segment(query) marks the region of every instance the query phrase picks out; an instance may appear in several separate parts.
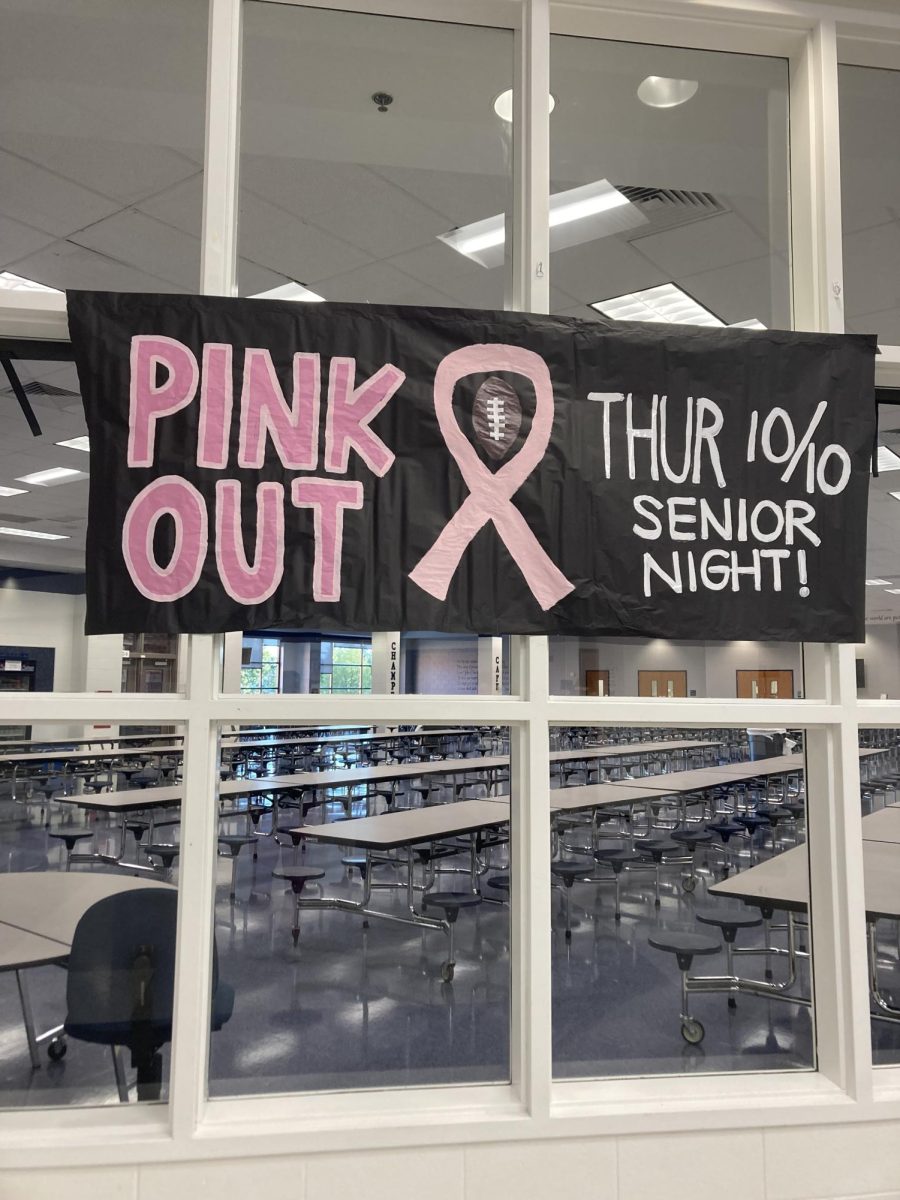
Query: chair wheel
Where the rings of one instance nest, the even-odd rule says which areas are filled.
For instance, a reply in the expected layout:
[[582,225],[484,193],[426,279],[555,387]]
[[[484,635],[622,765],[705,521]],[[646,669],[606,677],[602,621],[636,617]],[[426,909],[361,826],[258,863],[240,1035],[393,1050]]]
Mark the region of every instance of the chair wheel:
[[455,964],[451,962],[444,962],[441,967],[441,977],[444,982],[450,982],[454,979]]
[[48,1045],[47,1051],[49,1059],[54,1062],[61,1061],[65,1056],[67,1052],[67,1040],[62,1036],[57,1036],[50,1041]]
[[682,877],[682,885],[684,892],[693,893],[697,884],[697,880],[696,876],[691,875]]
[[682,1022],[681,1031],[682,1036],[687,1043],[691,1045],[697,1045],[701,1043],[705,1035],[705,1030],[703,1025],[698,1021],[692,1019]]

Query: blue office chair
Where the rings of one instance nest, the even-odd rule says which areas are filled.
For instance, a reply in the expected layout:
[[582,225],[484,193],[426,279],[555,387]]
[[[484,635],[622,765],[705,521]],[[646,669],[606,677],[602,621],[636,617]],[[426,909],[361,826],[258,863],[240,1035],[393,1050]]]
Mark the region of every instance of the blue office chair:
[[[175,961],[177,890],[144,888],[119,893],[97,902],[86,911],[76,926],[69,958],[64,1033],[79,1040],[111,1046],[120,1100],[128,1100],[127,1088],[117,1050],[123,1046],[131,1050],[132,1067],[137,1071],[137,1099],[154,1100],[160,1097],[162,1074],[161,1047],[171,1040]],[[218,980],[218,964],[214,945],[211,1029],[217,1031],[232,1017],[234,989]]]

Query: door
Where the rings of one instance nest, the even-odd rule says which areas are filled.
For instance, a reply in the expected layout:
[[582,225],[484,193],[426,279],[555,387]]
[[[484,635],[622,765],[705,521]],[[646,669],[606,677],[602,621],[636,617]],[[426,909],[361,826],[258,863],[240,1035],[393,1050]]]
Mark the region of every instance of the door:
[[655,671],[638,670],[638,695],[644,697],[687,697],[687,672],[683,670]]
[[585,671],[585,695],[592,696],[608,696],[610,693],[610,674],[609,670],[602,670],[590,669]]
[[736,693],[738,698],[790,699],[794,696],[793,670],[737,670],[737,686]]

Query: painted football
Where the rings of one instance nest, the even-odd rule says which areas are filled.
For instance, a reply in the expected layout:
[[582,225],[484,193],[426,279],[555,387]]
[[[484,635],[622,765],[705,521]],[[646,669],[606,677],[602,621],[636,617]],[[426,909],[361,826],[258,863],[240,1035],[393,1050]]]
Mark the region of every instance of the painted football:
[[477,441],[492,459],[498,460],[504,457],[515,440],[522,422],[522,411],[519,399],[514,389],[502,379],[492,376],[483,382],[476,393],[473,409],[473,427]]

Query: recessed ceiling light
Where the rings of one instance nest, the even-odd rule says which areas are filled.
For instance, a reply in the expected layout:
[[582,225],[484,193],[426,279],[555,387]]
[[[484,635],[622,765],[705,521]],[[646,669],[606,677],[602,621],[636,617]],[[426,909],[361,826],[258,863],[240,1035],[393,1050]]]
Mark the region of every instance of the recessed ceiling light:
[[36,282],[8,271],[1,271],[0,276],[0,289],[16,291],[34,291],[47,293],[62,294],[59,290]]
[[77,478],[87,478],[87,473],[72,468],[62,467],[55,467],[38,471],[22,477],[17,477],[17,481],[39,486],[54,486],[66,482],[73,481]]
[[260,293],[254,294],[249,298],[285,300],[309,302],[322,302],[326,299],[304,285],[296,282],[291,282]]
[[695,325],[720,328],[765,328],[756,318],[730,326],[672,282],[655,287],[591,303],[590,307],[613,319],[622,320]]
[[0,526],[0,535],[5,536],[11,536],[31,538],[45,540],[68,540],[69,535],[64,535],[11,527],[4,527]]
[[896,470],[900,469],[900,457],[894,451],[887,447],[883,446],[878,446],[877,451],[876,460],[878,472],[882,472]]
[[89,452],[90,447],[88,434],[55,443],[58,446],[70,448],[82,451]]
[[692,98],[699,90],[699,82],[694,80],[677,79],[652,75],[645,78],[637,88],[637,95],[644,104],[656,108],[669,108],[679,106]]
[[891,581],[880,578],[876,578],[872,579],[867,579],[865,582],[866,586],[879,586],[888,587]]
[[[550,251],[558,250],[646,224],[648,220],[626,196],[606,180],[597,181],[558,193],[549,198]],[[458,228],[439,236],[438,240],[487,268],[501,266],[504,260],[505,216],[501,213]]]
[[[508,123],[512,123],[513,117],[513,93],[512,89],[507,89],[499,94],[493,101],[493,108],[496,114],[503,120]],[[553,113],[556,102],[552,93],[548,93],[548,112]]]
[[0,486],[0,497],[9,497],[21,494],[27,494],[27,489],[21,489],[5,486]]

